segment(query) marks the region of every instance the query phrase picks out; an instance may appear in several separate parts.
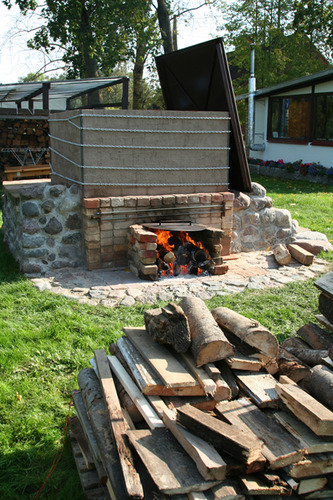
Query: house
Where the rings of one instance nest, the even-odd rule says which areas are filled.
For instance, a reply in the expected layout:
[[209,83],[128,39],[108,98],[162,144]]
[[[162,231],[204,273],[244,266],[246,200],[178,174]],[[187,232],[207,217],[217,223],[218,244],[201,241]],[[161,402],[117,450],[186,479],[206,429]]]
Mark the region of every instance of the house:
[[[249,157],[277,161],[282,158],[286,163],[301,160],[306,163],[317,162],[329,167],[333,165],[333,68],[314,74],[305,76],[269,87],[257,90],[252,93],[254,100],[254,117],[248,122],[253,124],[253,129],[251,134],[252,125],[248,127],[250,133],[247,141],[249,153]],[[238,98],[248,98],[250,105],[251,93]]]

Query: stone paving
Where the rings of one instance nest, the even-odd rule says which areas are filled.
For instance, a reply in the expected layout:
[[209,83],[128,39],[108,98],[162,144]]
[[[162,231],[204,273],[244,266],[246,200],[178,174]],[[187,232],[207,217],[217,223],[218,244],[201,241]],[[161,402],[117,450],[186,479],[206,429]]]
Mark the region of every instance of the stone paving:
[[144,281],[136,277],[128,270],[115,271],[105,270],[89,271],[83,268],[65,269],[55,271],[42,278],[30,278],[38,290],[47,290],[77,300],[81,303],[96,305],[100,304],[106,307],[127,306],[142,303],[153,304],[158,300],[179,302],[184,296],[194,296],[207,300],[217,295],[221,296],[243,291],[245,288],[259,290],[280,287],[288,283],[313,278],[328,271],[328,265],[326,261],[315,257],[314,262],[311,266],[305,266],[300,264],[293,259],[288,266],[279,266],[276,261],[271,251],[259,251],[255,252],[234,254],[224,258],[224,262],[228,264],[229,270],[225,275],[219,276],[202,275],[198,276],[187,275],[175,277],[167,277],[157,281]]

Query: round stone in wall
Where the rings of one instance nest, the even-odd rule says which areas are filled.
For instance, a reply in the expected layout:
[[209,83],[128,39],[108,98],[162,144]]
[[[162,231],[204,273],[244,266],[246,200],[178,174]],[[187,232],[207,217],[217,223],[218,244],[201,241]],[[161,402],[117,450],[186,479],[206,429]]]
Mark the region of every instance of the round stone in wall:
[[63,229],[63,227],[59,220],[55,217],[52,217],[44,229],[46,233],[54,235],[60,233]]
[[32,217],[37,217],[40,213],[38,205],[34,202],[28,201],[22,204],[22,212],[25,217],[34,218]]

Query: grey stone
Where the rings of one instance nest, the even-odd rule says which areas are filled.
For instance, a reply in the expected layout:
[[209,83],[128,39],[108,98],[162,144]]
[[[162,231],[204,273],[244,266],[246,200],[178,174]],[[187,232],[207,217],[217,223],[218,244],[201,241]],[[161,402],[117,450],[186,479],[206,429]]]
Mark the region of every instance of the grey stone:
[[35,219],[24,219],[22,225],[22,229],[23,233],[31,234],[35,234],[39,232],[40,232],[40,227],[38,223]]
[[149,291],[145,291],[142,295],[137,298],[138,301],[142,303],[152,304],[156,302],[156,297],[157,297],[155,293]]
[[49,254],[48,259],[51,263],[52,262],[55,260],[56,256],[54,253],[50,253],[52,254]]
[[53,248],[55,245],[55,239],[50,237],[49,236],[46,240],[47,245],[51,248]]
[[265,198],[255,197],[251,197],[252,204],[255,210],[258,211],[259,211],[265,208],[266,206],[266,200]]
[[[103,306],[109,308],[113,308],[117,306],[118,302],[116,300],[106,299],[102,299],[100,303]],[[90,301],[87,301],[87,303],[90,303]]]
[[25,248],[37,248],[41,247],[44,243],[45,239],[41,236],[37,235],[31,235],[23,234],[22,237],[22,247]]
[[27,251],[25,250],[23,253],[23,257],[36,258],[42,258],[48,256],[48,250],[44,248],[35,248]]
[[275,225],[276,215],[275,209],[272,209],[266,208],[262,210],[260,214],[261,218],[262,224],[267,225]]
[[42,199],[44,194],[45,189],[47,185],[46,183],[39,183],[39,184],[28,187],[23,188],[21,191],[21,195],[22,199]]
[[32,281],[34,285],[39,291],[50,290],[52,288],[48,280],[42,279],[32,279]]
[[235,196],[233,204],[233,208],[234,212],[236,212],[240,210],[245,210],[250,206],[251,200],[249,196],[241,192],[237,191],[231,191],[234,192]]
[[133,306],[135,303],[135,299],[133,297],[129,296],[125,296],[120,302],[120,305],[123,306]]
[[70,233],[72,234],[67,234],[64,236],[63,237],[61,241],[65,244],[76,244],[82,240],[82,236],[81,233]]
[[65,214],[75,210],[79,208],[80,204],[80,200],[76,197],[70,197],[68,196],[61,200],[61,202],[58,206],[58,209],[60,213]]
[[73,215],[69,215],[65,223],[65,227],[70,230],[81,229],[82,225],[82,219],[80,215],[78,214],[71,214]]
[[47,220],[48,219],[44,216],[43,216],[39,218],[39,223],[44,226],[46,224]]
[[163,290],[159,292],[158,292],[157,296],[159,300],[167,302],[173,301],[173,293],[168,291]]
[[28,201],[22,204],[22,212],[25,217],[34,218],[32,217],[37,217],[40,213],[39,207],[36,202]]
[[109,291],[108,298],[122,299],[125,295],[126,293],[127,292],[123,289],[119,290],[113,290]]
[[266,197],[265,199],[266,201],[266,205],[265,203],[266,208],[272,208],[273,204],[272,198],[270,197]]
[[49,199],[45,201],[41,204],[41,207],[44,213],[47,214],[51,212],[54,209],[55,205],[54,201]]
[[261,283],[253,282],[249,282],[247,286],[248,289],[261,290],[263,290],[265,288],[263,284]]
[[328,239],[327,236],[322,233],[314,231],[299,231],[296,236],[297,239],[304,240],[319,240],[326,241],[327,243]]
[[261,218],[259,213],[253,212],[248,212],[244,215],[243,222],[243,226],[246,227],[249,225],[253,225],[255,226],[260,224],[261,222]]
[[92,290],[90,289],[88,293],[89,296],[93,299],[105,299],[107,296],[107,292],[103,290]]
[[50,196],[57,198],[66,190],[66,186],[62,185],[55,185],[50,187],[49,192]]
[[233,217],[233,229],[241,229],[242,225],[242,219],[241,217],[234,214]]
[[61,223],[56,217],[52,217],[44,229],[46,233],[54,235],[60,233],[63,229],[63,227]]
[[74,267],[74,266],[73,262],[69,262],[66,260],[57,260],[52,263],[52,268],[54,269],[58,269],[65,268],[70,267],[68,268]]
[[79,192],[79,186],[76,184],[72,184],[70,188],[69,189],[70,194],[73,195],[77,195]]
[[266,190],[261,184],[254,182],[251,183],[252,191],[252,195],[255,196],[265,197],[266,195]]
[[36,274],[40,274],[42,271],[42,267],[39,265],[35,263],[27,262],[23,262],[21,266],[21,271],[25,274],[30,274],[28,275]]
[[284,228],[290,228],[291,226],[291,215],[289,211],[285,209],[276,209],[276,222],[277,226]]
[[140,288],[129,288],[127,291],[127,295],[131,296],[131,297],[135,298],[141,295],[142,291]]

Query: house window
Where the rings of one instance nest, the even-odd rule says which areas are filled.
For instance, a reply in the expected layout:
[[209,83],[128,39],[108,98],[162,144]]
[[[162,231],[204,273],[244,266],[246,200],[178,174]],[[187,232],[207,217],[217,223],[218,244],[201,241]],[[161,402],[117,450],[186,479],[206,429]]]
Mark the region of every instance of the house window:
[[270,126],[268,132],[269,139],[286,140],[309,140],[310,134],[311,97],[309,94],[304,96],[299,96],[277,97],[272,98],[270,102]]
[[317,94],[315,101],[315,125],[314,140],[323,141],[333,141],[333,94]]

